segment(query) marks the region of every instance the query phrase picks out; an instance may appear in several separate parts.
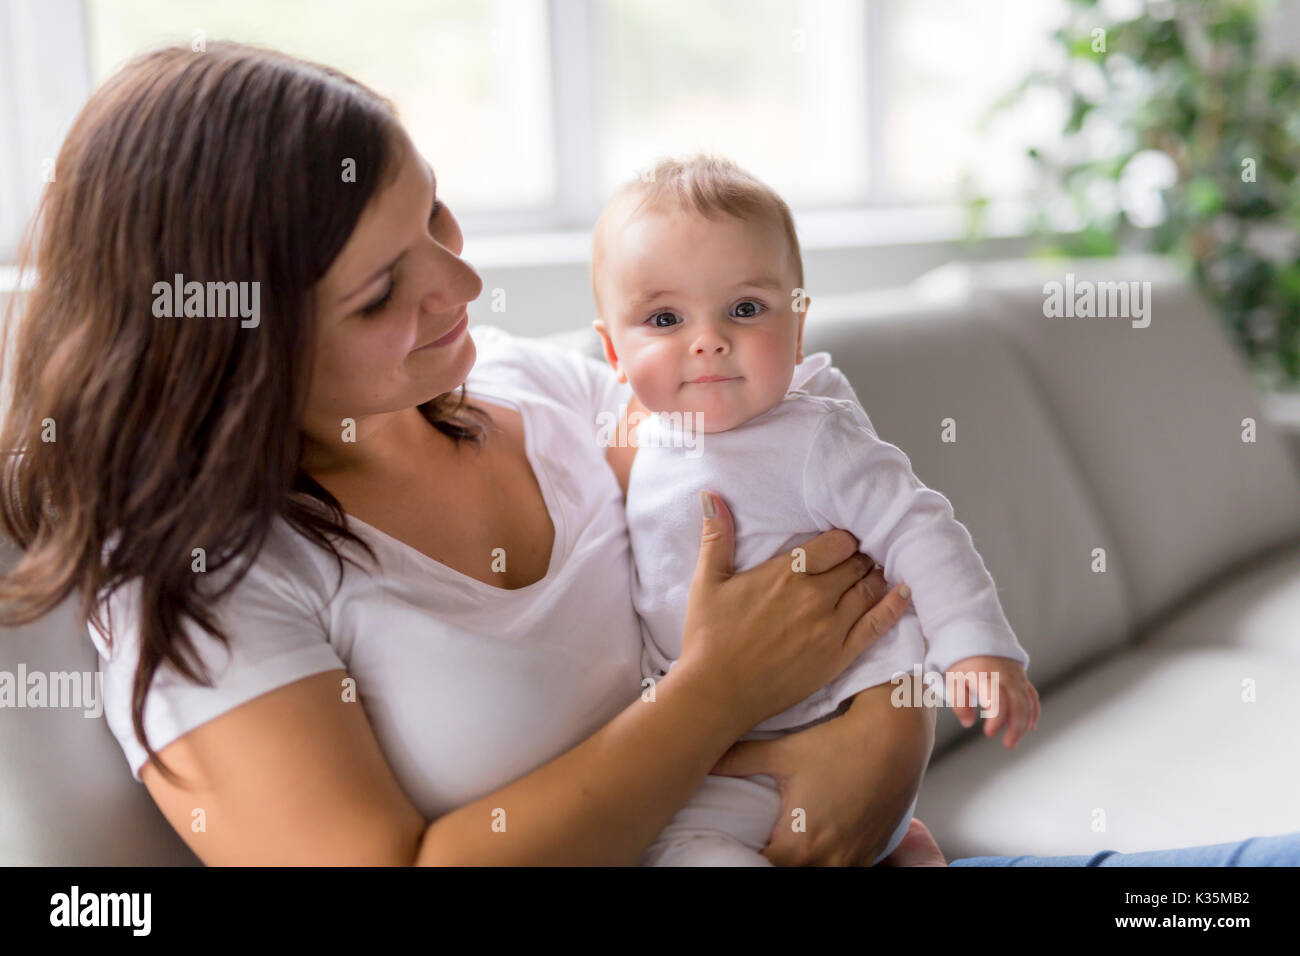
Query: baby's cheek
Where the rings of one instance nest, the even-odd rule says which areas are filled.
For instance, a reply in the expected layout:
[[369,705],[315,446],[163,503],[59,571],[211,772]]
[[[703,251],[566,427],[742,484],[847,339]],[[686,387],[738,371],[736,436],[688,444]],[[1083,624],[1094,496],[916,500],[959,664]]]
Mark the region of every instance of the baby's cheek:
[[651,354],[639,353],[625,367],[633,390],[645,405],[652,410],[667,410],[676,399],[675,372],[662,361],[657,361]]

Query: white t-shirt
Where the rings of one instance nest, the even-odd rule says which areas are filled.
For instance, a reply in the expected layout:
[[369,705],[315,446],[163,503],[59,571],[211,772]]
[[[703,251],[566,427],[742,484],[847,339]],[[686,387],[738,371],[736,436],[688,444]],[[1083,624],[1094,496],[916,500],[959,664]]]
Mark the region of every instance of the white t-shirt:
[[[758,731],[789,729],[821,719],[854,694],[919,665],[941,672],[965,657],[983,653],[1029,662],[1004,615],[995,586],[964,525],[957,521],[947,498],[918,481],[904,452],[881,439],[827,352],[808,356],[786,397],[766,412],[730,430],[700,434],[673,416],[651,415],[638,429],[639,448],[628,480],[627,517],[635,564],[633,602],[643,622],[645,676],[665,674],[679,655],[687,600],[699,549],[698,492],[705,487],[722,495],[732,509],[736,524],[735,569],[743,572],[834,527],[851,531],[862,549],[882,564],[888,582],[907,581],[913,593],[908,613],[834,681],[794,707],[759,724]],[[809,384],[824,394],[810,394]]]
[[[614,414],[630,394],[605,364],[556,346],[476,324],[470,328],[479,355],[466,385],[472,396],[517,408],[523,419],[527,456],[539,481],[556,533],[546,577],[520,590],[502,590],[458,572],[352,517],[349,526],[373,546],[383,571],[373,574],[365,554],[344,543],[365,570],[346,564],[339,593],[330,599],[338,578],[335,561],[280,520],[248,574],[213,610],[230,641],[231,654],[199,627],[186,623],[214,682],[211,688],[190,682],[169,666],[160,668],[147,695],[144,726],[155,749],[261,694],[324,670],[347,669],[386,758],[408,797],[428,820],[498,789],[570,749],[607,723],[640,694],[641,632],[629,597],[630,557],[621,490],[596,438],[601,413]],[[106,717],[137,779],[147,756],[130,728],[131,684],[137,664],[138,582],[113,596],[108,626],[117,643],[113,655],[92,625],[91,636],[100,652]]]

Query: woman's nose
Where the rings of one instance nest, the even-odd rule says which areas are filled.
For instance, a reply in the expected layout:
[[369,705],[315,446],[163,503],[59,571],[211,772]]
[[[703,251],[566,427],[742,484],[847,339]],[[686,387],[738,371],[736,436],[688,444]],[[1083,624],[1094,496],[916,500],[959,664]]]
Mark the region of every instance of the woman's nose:
[[483,280],[469,263],[448,251],[443,261],[431,271],[429,291],[422,300],[422,309],[431,314],[436,314],[477,299],[483,291]]

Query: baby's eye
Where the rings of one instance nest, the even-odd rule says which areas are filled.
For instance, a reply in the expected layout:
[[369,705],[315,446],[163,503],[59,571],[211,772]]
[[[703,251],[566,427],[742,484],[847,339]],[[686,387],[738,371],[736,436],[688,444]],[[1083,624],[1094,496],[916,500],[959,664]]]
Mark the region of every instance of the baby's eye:
[[[655,328],[669,328],[676,324],[673,320],[677,318],[674,312],[668,311],[663,311],[651,316],[648,322]],[[668,324],[660,324],[659,319],[668,318]]]
[[744,300],[733,307],[732,316],[742,318],[751,318],[757,316],[763,309],[762,305],[752,300]]

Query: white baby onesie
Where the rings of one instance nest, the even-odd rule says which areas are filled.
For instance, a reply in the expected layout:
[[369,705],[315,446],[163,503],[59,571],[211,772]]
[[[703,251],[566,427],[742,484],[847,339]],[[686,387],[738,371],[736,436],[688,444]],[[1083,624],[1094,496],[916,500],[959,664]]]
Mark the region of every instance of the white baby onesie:
[[[643,631],[643,676],[656,679],[668,671],[680,654],[689,586],[697,563],[700,531],[699,490],[707,488],[721,495],[735,517],[735,570],[745,571],[834,527],[853,532],[861,549],[882,564],[888,583],[908,582],[913,602],[902,618],[830,684],[789,709],[760,723],[748,737],[763,740],[828,719],[853,695],[923,663],[926,670],[943,672],[953,663],[976,654],[1008,657],[1027,665],[1028,658],[1004,616],[993,580],[946,497],[919,482],[902,450],[878,438],[866,414],[825,352],[807,358],[783,401],[761,415],[727,432],[698,434],[672,415],[652,414],[638,427],[638,450],[628,479],[627,518],[635,565],[631,590]],[[765,864],[761,854],[781,805],[773,780],[765,775],[738,779],[710,775],[642,858],[644,864]],[[881,857],[891,853],[908,829],[910,810]]]

